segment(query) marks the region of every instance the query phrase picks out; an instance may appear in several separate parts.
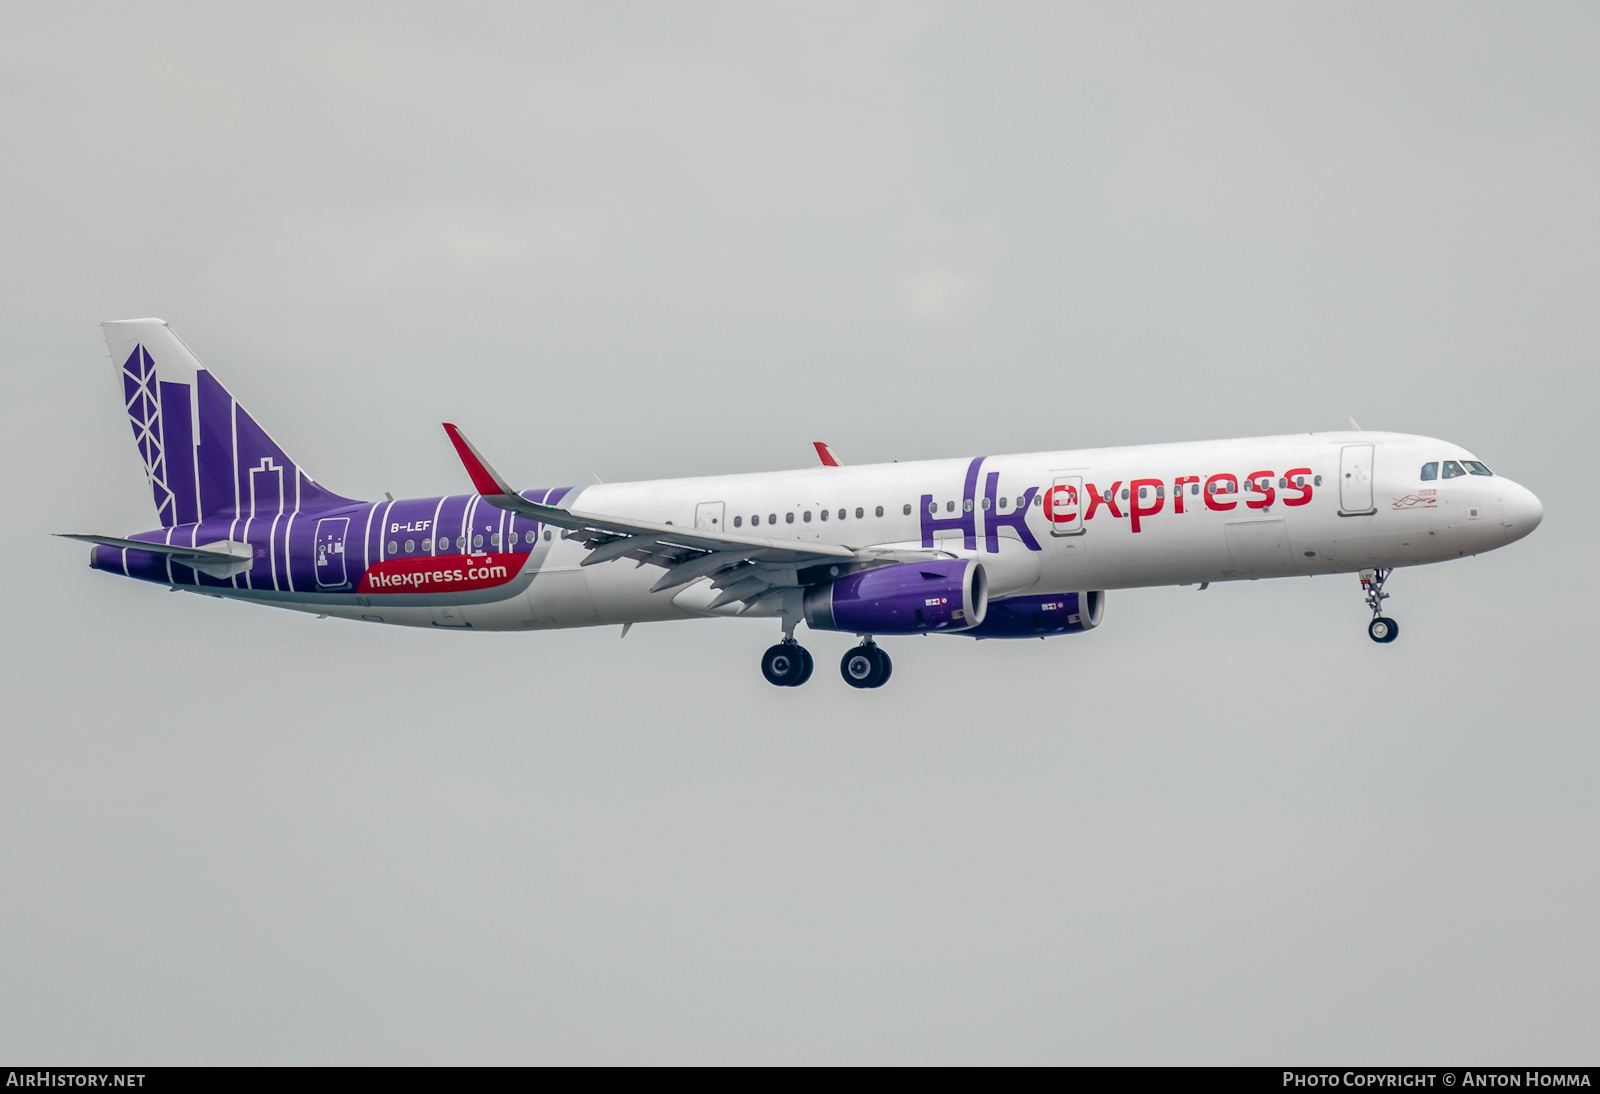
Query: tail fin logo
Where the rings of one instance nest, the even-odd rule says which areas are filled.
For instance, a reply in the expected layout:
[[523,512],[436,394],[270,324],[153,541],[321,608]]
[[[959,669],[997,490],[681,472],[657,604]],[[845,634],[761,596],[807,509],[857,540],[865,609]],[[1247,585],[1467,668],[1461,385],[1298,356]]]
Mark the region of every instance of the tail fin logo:
[[276,519],[284,514],[350,505],[354,503],[317,485],[269,436],[161,319],[114,320],[103,324],[114,365],[119,371],[125,406],[162,527],[172,527],[216,519]]
[[159,519],[165,528],[178,523],[176,498],[168,483],[168,463],[155,364],[143,345],[137,345],[123,366],[125,405],[152,490]]

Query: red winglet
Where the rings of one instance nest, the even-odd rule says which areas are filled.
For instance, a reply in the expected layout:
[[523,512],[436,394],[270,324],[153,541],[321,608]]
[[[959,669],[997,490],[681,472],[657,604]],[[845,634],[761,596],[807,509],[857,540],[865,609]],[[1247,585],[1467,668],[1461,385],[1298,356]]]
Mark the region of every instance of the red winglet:
[[499,478],[455,425],[451,423],[442,423],[469,475],[474,486],[480,494],[488,496],[509,495],[513,493]]
[[813,444],[820,459],[823,466],[832,467],[842,466],[833,454],[825,442],[818,441],[814,441]]

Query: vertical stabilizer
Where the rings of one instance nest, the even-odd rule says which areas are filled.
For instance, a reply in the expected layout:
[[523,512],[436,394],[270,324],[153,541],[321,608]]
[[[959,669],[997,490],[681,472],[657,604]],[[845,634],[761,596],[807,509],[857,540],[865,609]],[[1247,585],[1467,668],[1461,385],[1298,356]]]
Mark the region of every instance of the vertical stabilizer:
[[209,519],[262,516],[348,503],[345,499],[320,487],[279,447],[161,319],[133,319],[102,323],[138,448],[152,490],[159,519],[164,528]]

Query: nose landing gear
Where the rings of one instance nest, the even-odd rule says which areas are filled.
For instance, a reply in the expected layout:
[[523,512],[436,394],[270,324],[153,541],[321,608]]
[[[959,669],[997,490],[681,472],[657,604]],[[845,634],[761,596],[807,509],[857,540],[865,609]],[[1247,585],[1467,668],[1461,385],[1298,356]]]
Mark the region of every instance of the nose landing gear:
[[876,688],[882,686],[889,678],[892,672],[892,663],[889,657],[868,638],[856,647],[846,652],[840,666],[842,676],[846,683],[858,689]]
[[810,653],[790,637],[770,648],[763,654],[761,665],[763,676],[774,686],[795,687],[805,683],[810,677],[814,668],[814,659]]
[[1368,627],[1368,632],[1373,641],[1383,644],[1393,642],[1399,635],[1399,625],[1392,619],[1382,615],[1382,602],[1391,595],[1382,591],[1385,583],[1392,572],[1392,568],[1379,568],[1361,571],[1359,575],[1367,605],[1374,615]]

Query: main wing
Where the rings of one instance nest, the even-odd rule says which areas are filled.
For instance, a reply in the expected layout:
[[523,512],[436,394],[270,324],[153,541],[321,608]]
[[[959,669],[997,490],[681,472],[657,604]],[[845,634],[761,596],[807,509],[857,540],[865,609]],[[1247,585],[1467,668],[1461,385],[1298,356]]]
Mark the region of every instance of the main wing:
[[850,572],[901,562],[945,556],[946,552],[864,548],[818,543],[808,544],[585,513],[529,501],[511,488],[453,423],[442,423],[477,490],[489,504],[562,530],[564,538],[577,540],[591,549],[579,565],[589,566],[625,558],[666,568],[666,573],[650,588],[652,593],[670,590],[707,576],[718,593],[705,608],[711,610],[742,601],[751,612],[759,602],[782,591],[824,583]]

